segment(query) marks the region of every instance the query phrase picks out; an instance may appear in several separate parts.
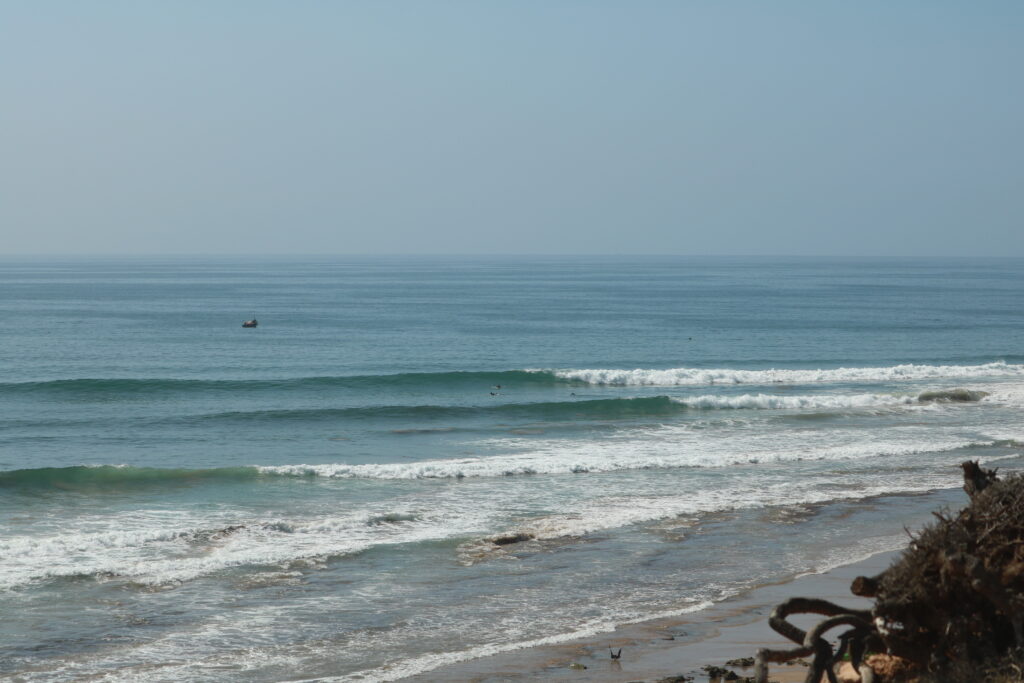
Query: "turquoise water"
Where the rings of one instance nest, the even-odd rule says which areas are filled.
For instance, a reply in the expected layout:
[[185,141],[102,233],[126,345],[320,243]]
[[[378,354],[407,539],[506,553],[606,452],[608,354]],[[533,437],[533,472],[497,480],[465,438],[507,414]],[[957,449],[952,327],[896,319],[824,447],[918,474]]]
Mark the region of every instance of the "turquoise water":
[[[605,631],[620,623],[691,610],[751,587],[906,544],[905,526],[920,525],[939,504],[960,505],[957,463],[969,458],[1020,468],[1024,395],[1024,260],[850,260],[627,258],[0,260],[0,613],[0,675],[59,681],[105,676],[104,680],[387,680],[546,638]],[[986,395],[940,394],[959,388]],[[240,328],[255,313],[259,328]]]

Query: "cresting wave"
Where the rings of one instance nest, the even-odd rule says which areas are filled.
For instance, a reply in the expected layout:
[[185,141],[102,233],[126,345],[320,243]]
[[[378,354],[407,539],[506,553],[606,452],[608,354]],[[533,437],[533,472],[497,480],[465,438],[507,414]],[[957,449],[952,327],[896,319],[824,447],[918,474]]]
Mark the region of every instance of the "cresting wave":
[[381,479],[385,480],[494,478],[530,475],[594,474],[630,470],[665,470],[685,468],[717,468],[746,463],[795,461],[805,459],[833,460],[837,461],[885,456],[903,456],[924,453],[937,453],[995,446],[1014,446],[1015,442],[948,440],[937,440],[929,443],[867,443],[861,446],[849,445],[816,448],[813,452],[804,453],[790,449],[779,449],[774,451],[709,453],[680,450],[670,445],[660,445],[645,453],[627,454],[614,447],[599,448],[581,447],[588,455],[570,451],[557,458],[543,450],[528,453],[482,458],[362,465],[334,464],[307,464],[258,467],[262,473],[281,476],[320,477],[335,479]]
[[999,361],[980,365],[924,365],[908,364],[885,367],[814,369],[675,368],[665,369],[528,369],[497,371],[464,371],[257,379],[116,378],[74,378],[55,380],[0,383],[0,393],[21,395],[50,394],[110,399],[141,394],[222,392],[299,391],[330,388],[363,389],[367,388],[464,387],[478,389],[489,386],[560,385],[669,386],[729,384],[748,384],[858,382],[998,377],[1024,377],[1024,364],[1012,364]]
[[683,368],[667,369],[642,369],[626,370],[606,369],[554,370],[555,377],[597,385],[628,386],[669,386],[731,384],[801,384],[843,382],[866,382],[1024,376],[1024,364],[993,363],[969,366],[949,365],[922,365],[908,364],[884,367],[821,369],[770,369],[762,370]]
[[250,480],[261,476],[256,467],[232,467],[196,469],[157,468],[116,465],[105,465],[93,466],[81,465],[79,466],[21,469],[0,472],[0,489],[35,489],[44,488],[73,490],[96,488],[110,488],[153,485],[155,486],[196,483],[205,481]]
[[[546,474],[584,474],[616,471],[726,466],[746,461],[737,454],[719,461],[694,460],[687,452],[670,457],[661,454],[633,458],[602,455],[596,452],[590,460],[551,458],[543,452],[489,457],[423,461],[415,463],[390,463],[355,465],[342,463],[250,466],[201,469],[168,469],[111,465],[9,470],[0,472],[0,489],[35,490],[42,488],[79,491],[155,486],[184,485],[230,481],[253,482],[262,477],[395,480],[480,478]],[[821,450],[824,459],[843,459],[946,451],[997,446],[1019,448],[1023,444],[1012,439],[982,441],[938,441],[913,445],[869,444],[855,452]],[[794,454],[782,459],[798,459],[804,456]]]

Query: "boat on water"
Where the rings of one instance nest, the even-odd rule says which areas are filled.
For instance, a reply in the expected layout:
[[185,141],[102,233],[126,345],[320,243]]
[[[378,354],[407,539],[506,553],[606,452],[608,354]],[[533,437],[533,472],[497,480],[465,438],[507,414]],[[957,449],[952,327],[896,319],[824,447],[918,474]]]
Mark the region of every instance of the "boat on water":
[[258,321],[254,316],[252,319],[244,321],[242,324],[242,328],[254,328],[258,326]]

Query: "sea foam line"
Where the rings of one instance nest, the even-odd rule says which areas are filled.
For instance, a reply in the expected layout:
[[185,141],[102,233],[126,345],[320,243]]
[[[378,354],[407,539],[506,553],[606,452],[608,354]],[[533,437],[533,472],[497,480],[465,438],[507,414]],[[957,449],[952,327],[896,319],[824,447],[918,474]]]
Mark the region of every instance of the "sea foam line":
[[682,608],[620,620],[598,619],[590,620],[574,631],[522,641],[509,643],[493,643],[476,646],[462,651],[426,654],[394,664],[336,677],[304,679],[304,683],[315,681],[330,681],[334,683],[346,683],[358,681],[362,683],[383,683],[421,674],[449,665],[511,651],[549,645],[553,645],[610,632],[621,626],[657,619],[676,617],[706,609],[715,604],[709,600]]
[[259,466],[259,471],[269,475],[347,479],[457,479],[552,474],[573,474],[694,467],[724,467],[747,462],[781,462],[799,460],[847,460],[881,456],[898,456],[997,445],[993,440],[975,441],[960,439],[944,439],[930,442],[905,443],[893,442],[875,442],[858,446],[851,444],[820,445],[756,450],[716,451],[686,447],[687,444],[656,441],[635,443],[609,442],[591,442],[573,447],[538,442],[530,452],[510,455],[403,463],[352,465],[342,463]]
[[917,396],[882,394],[831,395],[803,395],[787,396],[760,393],[735,396],[711,395],[670,399],[673,401],[694,409],[755,409],[784,410],[835,410],[900,406],[918,404]]

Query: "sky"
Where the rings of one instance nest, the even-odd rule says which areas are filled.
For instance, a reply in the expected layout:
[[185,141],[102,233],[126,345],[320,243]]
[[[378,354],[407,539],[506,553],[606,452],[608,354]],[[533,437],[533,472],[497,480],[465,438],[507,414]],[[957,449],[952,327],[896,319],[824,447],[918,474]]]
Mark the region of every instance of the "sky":
[[778,1],[364,0],[125,0],[0,0],[0,254],[571,254],[1024,256],[1024,3],[928,0]]

